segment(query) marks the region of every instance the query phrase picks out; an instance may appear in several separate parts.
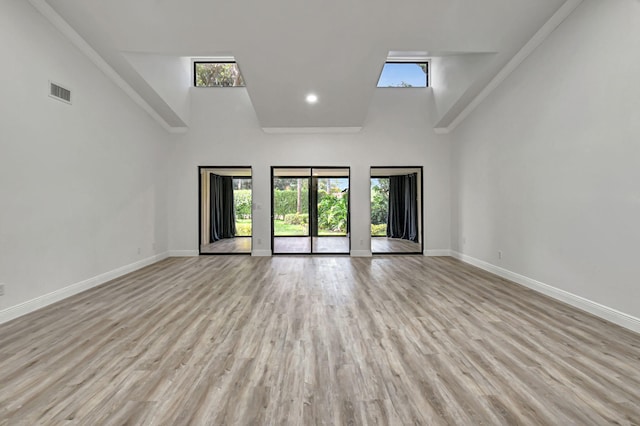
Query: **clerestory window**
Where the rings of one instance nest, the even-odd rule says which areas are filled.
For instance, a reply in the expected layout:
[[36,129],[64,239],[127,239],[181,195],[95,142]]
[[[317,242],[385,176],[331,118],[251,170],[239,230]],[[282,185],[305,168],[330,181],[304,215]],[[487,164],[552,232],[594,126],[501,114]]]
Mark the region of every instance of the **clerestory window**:
[[245,87],[244,79],[236,62],[194,62],[194,87]]
[[423,88],[428,87],[428,62],[389,62],[385,63],[377,85],[378,88]]

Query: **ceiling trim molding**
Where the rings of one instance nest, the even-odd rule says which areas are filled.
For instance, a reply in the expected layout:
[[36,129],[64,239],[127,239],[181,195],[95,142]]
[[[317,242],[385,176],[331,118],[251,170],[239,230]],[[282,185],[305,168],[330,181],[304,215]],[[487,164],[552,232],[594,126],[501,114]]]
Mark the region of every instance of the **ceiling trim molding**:
[[484,88],[462,111],[458,116],[453,119],[450,125],[445,128],[434,128],[434,131],[439,134],[444,134],[449,133],[456,129],[489,95],[507,79],[509,75],[515,71],[523,61],[533,53],[549,36],[584,0],[567,0],[554,14],[533,36],[513,57],[496,75]]
[[95,65],[102,72],[128,95],[131,99],[154,119],[163,128],[170,133],[183,133],[185,128],[175,128],[171,126],[140,96],[110,65],[79,35],[45,0],[29,0],[29,3],[39,12]]
[[272,134],[351,134],[360,132],[363,127],[263,127],[262,129],[265,133]]

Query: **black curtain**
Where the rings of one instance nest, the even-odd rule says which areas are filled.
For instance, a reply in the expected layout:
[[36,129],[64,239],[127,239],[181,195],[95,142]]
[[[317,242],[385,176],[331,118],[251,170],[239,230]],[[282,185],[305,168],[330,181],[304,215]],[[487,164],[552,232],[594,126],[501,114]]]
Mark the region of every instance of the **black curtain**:
[[236,233],[234,204],[233,187],[233,178],[229,176],[222,176],[210,174],[210,219],[211,223],[210,242],[215,242],[221,239],[234,237]]
[[389,200],[387,224],[387,237],[406,239],[414,242],[418,242],[418,224],[417,191],[417,173],[399,176],[390,176],[389,181]]

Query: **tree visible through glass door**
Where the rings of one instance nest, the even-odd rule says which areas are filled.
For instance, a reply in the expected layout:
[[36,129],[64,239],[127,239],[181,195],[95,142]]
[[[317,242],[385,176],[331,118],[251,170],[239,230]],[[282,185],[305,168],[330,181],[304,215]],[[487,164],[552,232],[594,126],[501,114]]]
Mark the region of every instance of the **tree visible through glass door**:
[[337,178],[323,177],[317,178],[317,212],[318,236],[347,236],[349,199],[348,192],[349,178]]
[[309,221],[309,178],[288,178],[274,177],[273,182],[273,214],[274,236],[310,236]]

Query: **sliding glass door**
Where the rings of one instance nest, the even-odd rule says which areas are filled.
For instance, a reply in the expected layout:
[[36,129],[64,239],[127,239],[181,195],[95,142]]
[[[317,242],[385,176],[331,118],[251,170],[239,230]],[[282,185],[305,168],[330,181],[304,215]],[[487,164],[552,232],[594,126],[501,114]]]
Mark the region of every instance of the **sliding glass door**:
[[422,167],[371,167],[371,246],[373,254],[419,254],[423,253],[422,178]]
[[350,250],[349,231],[349,168],[308,167],[304,168],[294,167],[272,167],[272,249],[274,254],[348,254]]
[[272,177],[272,224],[274,245],[274,251],[282,252],[307,253],[311,251],[309,211],[309,205],[310,169],[290,169],[285,171],[281,170],[279,174]]
[[314,169],[312,180],[313,193],[314,198],[313,203],[314,209],[312,217],[313,253],[349,253],[349,177],[339,176],[349,171],[338,169]]
[[199,167],[200,205],[200,239],[199,250],[200,254],[251,254],[252,223],[252,184],[250,167]]

